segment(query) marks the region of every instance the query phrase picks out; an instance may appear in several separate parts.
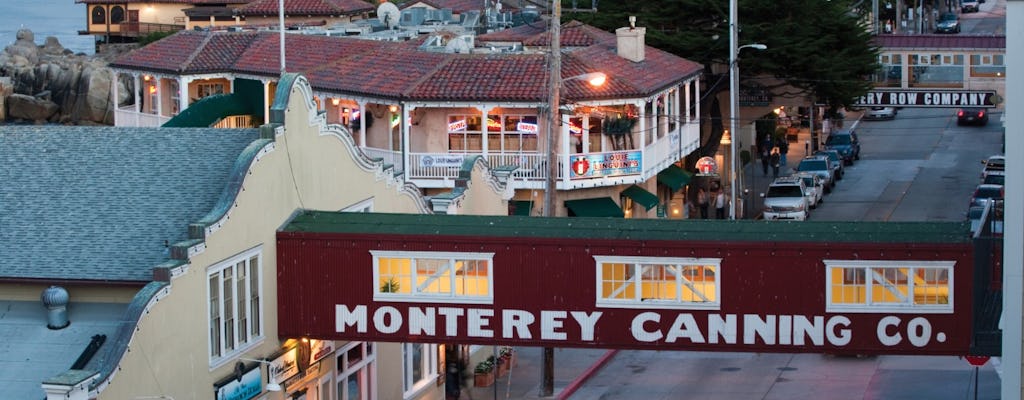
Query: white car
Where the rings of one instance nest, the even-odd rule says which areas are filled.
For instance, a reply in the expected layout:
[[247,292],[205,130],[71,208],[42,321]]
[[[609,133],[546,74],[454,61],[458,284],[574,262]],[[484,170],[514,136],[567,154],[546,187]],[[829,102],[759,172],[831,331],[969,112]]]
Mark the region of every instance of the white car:
[[872,120],[890,120],[895,118],[897,114],[897,110],[893,107],[888,107],[874,106],[866,110],[863,116],[863,119]]
[[806,188],[801,178],[794,176],[776,178],[769,186],[767,192],[761,194],[764,200],[763,219],[768,220],[793,220],[802,221],[808,218],[809,203],[805,195]]
[[811,209],[815,209],[817,205],[822,203],[824,199],[824,184],[820,177],[816,174],[807,172],[802,172],[793,175],[802,179],[805,186],[805,196]]

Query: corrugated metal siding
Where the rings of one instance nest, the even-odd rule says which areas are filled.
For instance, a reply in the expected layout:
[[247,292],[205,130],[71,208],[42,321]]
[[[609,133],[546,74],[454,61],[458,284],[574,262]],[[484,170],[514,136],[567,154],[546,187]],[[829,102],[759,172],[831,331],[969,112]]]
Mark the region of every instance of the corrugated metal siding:
[[[815,352],[841,351],[871,354],[967,354],[971,336],[972,252],[969,244],[770,242],[657,241],[564,238],[527,238],[405,235],[280,232],[278,236],[280,334],[284,337],[310,337],[351,340],[443,342],[454,340],[464,343],[679,350]],[[542,311],[603,311],[595,341],[580,340],[580,330],[571,317],[564,322],[566,341],[548,341],[470,337],[464,324],[460,324],[457,338],[446,337],[438,321],[438,337],[374,334],[370,320],[370,333],[335,333],[335,304],[366,305],[370,313],[379,307],[391,306],[403,311],[411,307],[440,306],[459,307],[463,305],[395,302],[373,304],[372,300],[372,250],[494,252],[494,305],[467,305],[463,308],[493,309],[497,315],[507,309],[528,311],[539,317]],[[652,311],[661,316],[661,327],[666,330],[679,314],[689,314],[702,325],[709,314],[744,314],[791,316],[838,316],[825,312],[826,277],[822,259],[879,260],[954,260],[954,314],[868,314],[844,313],[854,332],[851,344],[845,347],[750,344],[636,342],[630,331],[630,323],[639,312]],[[594,255],[721,258],[721,309],[717,311],[595,308],[596,290]],[[899,317],[903,344],[896,346],[882,346],[877,339],[876,327],[882,317],[889,315]],[[907,343],[907,322],[916,317],[926,318],[932,326],[931,338],[927,347],[915,347]]]

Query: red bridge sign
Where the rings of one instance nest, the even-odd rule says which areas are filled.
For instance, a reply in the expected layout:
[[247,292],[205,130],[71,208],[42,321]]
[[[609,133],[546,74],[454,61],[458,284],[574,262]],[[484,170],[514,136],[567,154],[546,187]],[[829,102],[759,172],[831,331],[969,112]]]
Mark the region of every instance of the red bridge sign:
[[970,365],[978,367],[982,366],[988,362],[990,358],[989,356],[965,356],[965,358]]

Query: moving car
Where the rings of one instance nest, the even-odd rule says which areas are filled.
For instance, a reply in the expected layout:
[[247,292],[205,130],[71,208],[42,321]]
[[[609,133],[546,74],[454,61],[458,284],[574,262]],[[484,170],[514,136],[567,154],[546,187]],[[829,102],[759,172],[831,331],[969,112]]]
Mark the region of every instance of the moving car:
[[897,113],[897,108],[893,107],[871,106],[863,115],[862,119],[873,120],[890,120],[895,118]]
[[810,172],[802,172],[792,175],[800,178],[804,181],[805,189],[805,196],[811,209],[815,209],[817,205],[823,202],[825,189],[824,184],[818,175]]
[[961,13],[978,12],[979,10],[979,0],[962,0],[961,5]]
[[955,13],[949,12],[941,15],[939,19],[936,23],[935,33],[960,33],[960,22],[958,17]]
[[794,170],[794,172],[808,172],[813,173],[819,176],[823,182],[825,189],[825,193],[830,193],[835,184],[833,173],[833,170],[829,164],[829,160],[824,156],[808,156],[803,159]]
[[764,205],[763,216],[765,220],[781,220],[785,219],[803,221],[808,217],[808,201],[805,195],[806,188],[803,181],[800,177],[792,176],[776,178],[769,186],[767,192],[762,194],[764,201]]
[[978,125],[983,126],[987,125],[988,119],[988,114],[986,108],[960,108],[957,113],[957,125]]
[[825,149],[837,150],[842,157],[846,165],[852,165],[855,160],[860,160],[860,144],[855,130],[840,130],[830,134],[825,143]]

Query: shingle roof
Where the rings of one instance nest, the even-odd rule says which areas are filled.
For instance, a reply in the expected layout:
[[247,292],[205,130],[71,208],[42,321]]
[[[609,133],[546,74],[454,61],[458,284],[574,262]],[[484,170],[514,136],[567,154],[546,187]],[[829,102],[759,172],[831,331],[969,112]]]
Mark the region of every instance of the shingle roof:
[[[356,95],[377,96],[402,100],[501,101],[544,101],[549,72],[544,54],[463,54],[428,52],[416,48],[420,41],[392,42],[339,37],[290,34],[286,36],[286,70],[307,76],[312,88]],[[645,61],[633,62],[617,56],[615,35],[578,22],[564,24],[562,76],[569,77],[588,72],[601,71],[608,75],[608,83],[597,90],[577,81],[565,82],[563,97],[570,101],[636,97],[644,97],[699,74],[703,70],[701,65],[649,46],[645,48]],[[278,32],[209,32],[183,31],[148,46],[138,49],[110,64],[114,68],[186,74],[212,73],[246,73],[276,77],[280,72]],[[523,37],[538,41],[547,33],[534,33]],[[238,37],[209,39],[221,35]],[[174,52],[196,54],[186,56]]]
[[1006,49],[1006,36],[960,34],[956,35],[924,34],[922,35],[876,35],[873,40],[874,44],[882,48],[891,50],[898,49]]
[[[361,0],[284,0],[284,6],[285,14],[295,16],[304,15],[308,16],[317,15],[324,15],[328,16],[357,14],[375,10],[375,6],[368,2]],[[278,0],[255,0],[239,8],[236,13],[243,16],[256,15],[262,16],[269,15],[278,15],[281,5]]]
[[168,246],[188,238],[188,225],[209,214],[224,191],[233,165],[245,147],[258,138],[258,129],[135,128],[59,126],[4,126],[0,133],[0,183],[0,243],[4,244],[4,256],[0,258],[0,279],[83,280],[146,282],[152,280],[152,268],[169,259]]

